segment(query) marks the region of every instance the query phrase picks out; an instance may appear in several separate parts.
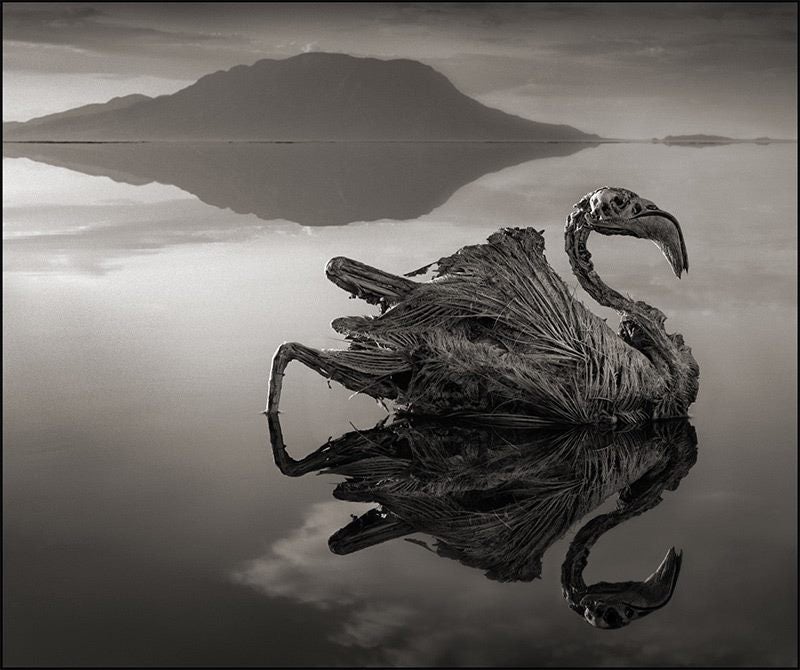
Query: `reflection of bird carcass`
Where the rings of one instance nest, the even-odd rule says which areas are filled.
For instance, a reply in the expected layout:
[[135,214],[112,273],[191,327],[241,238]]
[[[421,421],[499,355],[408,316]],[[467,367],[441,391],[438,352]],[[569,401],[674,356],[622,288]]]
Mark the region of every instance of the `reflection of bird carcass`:
[[277,416],[269,417],[274,458],[283,473],[295,476],[314,471],[342,474],[347,478],[333,491],[336,498],[381,504],[334,533],[328,544],[336,554],[351,553],[388,540],[418,532],[434,536],[433,552],[484,571],[487,577],[500,581],[529,581],[540,576],[543,553],[577,521],[616,493],[621,494],[616,511],[594,517],[577,532],[562,568],[562,588],[569,605],[597,627],[617,628],[660,608],[670,600],[678,575],[681,557],[671,550],[658,570],[646,581],[585,585],[582,576],[591,547],[608,530],[658,504],[665,489],[674,489],[696,460],[696,437],[687,420],[660,422],[624,431],[600,431],[583,427],[565,430],[523,430],[481,425],[456,425],[431,421],[405,420],[371,430],[352,432],[330,442],[300,461],[293,460],[285,449]]
[[638,423],[655,418],[685,416],[697,393],[699,368],[681,335],[665,333],[663,312],[640,301],[633,301],[607,286],[595,272],[585,241],[592,230],[605,235],[626,235],[653,240],[661,249],[678,277],[688,266],[686,250],[677,219],[626,189],[603,187],[581,198],[566,221],[566,250],[577,279],[592,298],[621,314],[619,335],[575,298],[545,259],[543,237],[533,229],[504,229],[488,238],[488,244],[465,247],[453,255],[439,260],[434,279],[425,283],[390,274],[345,258],[334,258],[327,266],[328,277],[340,287],[383,308],[377,317],[346,317],[335,320],[332,326],[350,340],[350,349],[318,351],[297,343],[282,344],[273,360],[267,412],[277,412],[285,367],[294,359],[355,391],[394,400],[406,410],[422,414],[466,414],[525,415],[529,421],[563,423]]

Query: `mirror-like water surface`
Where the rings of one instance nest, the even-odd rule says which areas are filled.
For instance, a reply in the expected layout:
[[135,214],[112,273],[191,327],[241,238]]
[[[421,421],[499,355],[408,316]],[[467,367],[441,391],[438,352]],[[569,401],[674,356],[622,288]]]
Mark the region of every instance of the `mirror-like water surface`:
[[[103,148],[7,148],[4,154],[4,523],[5,661],[10,664],[99,664],[788,665],[796,663],[796,145],[695,147],[619,144],[529,152],[529,148],[408,148],[313,149],[291,146],[231,149],[182,147],[155,157]],[[553,540],[541,557],[540,580],[504,582],[486,578],[485,571],[425,551],[434,539],[422,532],[338,556],[330,552],[328,538],[375,505],[333,498],[341,474],[286,478],[275,467],[262,414],[271,355],[283,340],[295,340],[320,348],[344,346],[328,325],[334,317],[370,311],[326,280],[323,269],[328,258],[343,254],[401,274],[484,239],[501,226],[532,226],[545,232],[548,261],[573,286],[562,244],[563,220],[578,197],[603,184],[626,186],[674,213],[682,223],[690,260],[689,276],[675,280],[655,245],[627,238],[590,239],[595,265],[608,284],[664,310],[669,331],[681,331],[701,366],[700,393],[690,418],[697,436],[696,463],[659,505],[612,528],[594,545],[584,576],[587,584],[645,579],[673,545],[684,552],[679,581],[668,606],[618,631],[590,628],[563,602],[560,565],[583,522],[614,509],[613,494]],[[372,428],[386,413],[370,399],[351,394],[297,365],[287,374],[280,419],[289,451],[297,459],[351,430]]]

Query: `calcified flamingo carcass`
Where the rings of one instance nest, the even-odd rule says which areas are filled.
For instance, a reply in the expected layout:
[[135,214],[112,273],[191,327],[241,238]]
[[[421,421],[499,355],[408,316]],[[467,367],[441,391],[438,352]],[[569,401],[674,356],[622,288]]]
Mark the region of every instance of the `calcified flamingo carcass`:
[[283,377],[288,363],[294,359],[352,390],[395,402],[401,411],[425,415],[480,415],[513,422],[573,424],[636,424],[655,419],[685,417],[698,392],[699,367],[680,334],[667,334],[664,314],[657,308],[629,298],[607,286],[596,273],[585,243],[591,232],[648,239],[658,244],[678,278],[688,267],[686,247],[677,218],[625,188],[602,187],[581,198],[567,218],[565,233],[567,255],[579,283],[593,299],[621,314],[618,334],[577,299],[544,258],[544,236],[532,228],[505,228],[490,236],[486,244],[465,247],[436,263],[432,280],[421,283],[409,278],[427,271],[431,266],[400,277],[343,257],[332,258],[325,269],[329,279],[350,293],[380,307],[381,315],[338,318],[331,325],[350,342],[347,350],[316,350],[297,343],[283,343],[273,357],[267,414],[278,412]]

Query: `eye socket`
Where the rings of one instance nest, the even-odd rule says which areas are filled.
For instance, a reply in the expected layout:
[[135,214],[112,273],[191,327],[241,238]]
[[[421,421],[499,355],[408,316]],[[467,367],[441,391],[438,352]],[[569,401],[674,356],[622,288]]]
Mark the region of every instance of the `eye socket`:
[[605,622],[612,628],[617,628],[623,625],[623,621],[617,610],[613,608],[609,608],[602,617]]

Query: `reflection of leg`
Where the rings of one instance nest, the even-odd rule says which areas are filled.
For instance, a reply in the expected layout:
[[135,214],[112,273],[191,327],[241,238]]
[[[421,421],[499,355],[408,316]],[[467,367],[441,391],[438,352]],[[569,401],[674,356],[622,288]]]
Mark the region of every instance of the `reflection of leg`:
[[391,379],[395,375],[408,371],[408,366],[399,354],[375,349],[355,351],[345,350],[332,350],[320,351],[298,343],[284,343],[279,347],[273,358],[268,397],[267,414],[274,414],[278,412],[283,379],[287,365],[293,360],[297,360],[325,377],[341,384],[352,391],[366,393],[371,396],[381,398],[396,398],[397,388]]
[[328,278],[339,287],[364,300],[371,304],[379,304],[386,308],[405,298],[418,284],[412,280],[385,272],[362,263],[343,257],[335,257],[328,262],[325,272]]
[[291,457],[284,441],[278,413],[267,413],[267,419],[271,446],[275,463],[282,474],[292,477],[302,476],[310,472],[325,470],[331,472],[337,472],[337,468],[344,468],[346,472],[348,465],[371,459],[390,451],[394,444],[393,433],[383,428],[381,423],[375,428],[362,431],[357,430],[327,442],[313,452],[298,460]]
[[278,413],[268,413],[267,418],[271,445],[275,464],[283,475],[291,477],[297,477],[307,474],[308,472],[321,470],[327,466],[328,445],[324,445],[315,451],[299,461],[292,458],[288,452],[283,437]]
[[267,414],[268,427],[273,455],[275,464],[283,475],[293,477],[305,474],[306,470],[298,468],[298,462],[291,458],[288,453],[284,442],[279,418],[277,412]]

